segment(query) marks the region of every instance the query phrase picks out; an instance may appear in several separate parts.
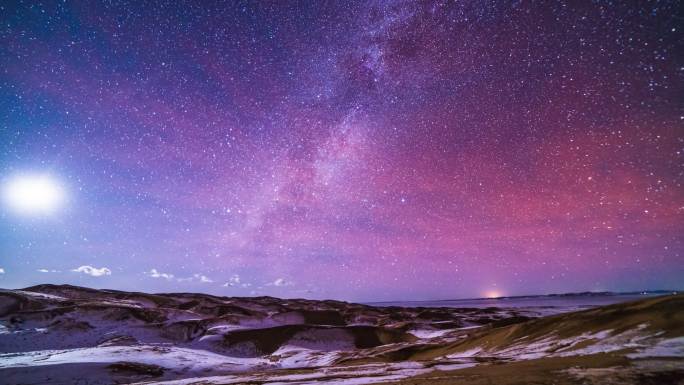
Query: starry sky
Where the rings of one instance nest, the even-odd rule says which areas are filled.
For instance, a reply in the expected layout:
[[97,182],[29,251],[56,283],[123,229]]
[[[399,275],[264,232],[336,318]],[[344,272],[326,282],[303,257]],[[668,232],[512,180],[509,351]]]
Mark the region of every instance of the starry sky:
[[676,1],[629,2],[439,1],[410,2],[382,0],[369,2],[286,2],[4,1],[0,9],[0,182],[32,173],[48,176],[64,191],[63,203],[49,214],[21,213],[4,204],[0,209],[0,287],[11,288],[41,283],[66,283],[94,287],[157,292],[199,291],[223,295],[328,298],[361,301],[455,298],[594,290],[680,289],[684,280],[684,63],[681,4]]

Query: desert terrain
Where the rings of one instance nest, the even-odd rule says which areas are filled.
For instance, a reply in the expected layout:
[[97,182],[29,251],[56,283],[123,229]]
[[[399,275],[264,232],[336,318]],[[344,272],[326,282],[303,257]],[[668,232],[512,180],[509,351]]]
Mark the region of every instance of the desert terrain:
[[93,289],[66,285],[41,285],[18,290],[0,290],[0,381],[4,384],[93,384],[152,383],[179,384],[365,384],[378,383],[427,384],[680,384],[684,378],[684,295],[666,295],[572,312],[538,311],[522,308],[476,308],[373,306],[336,301],[322,301],[266,297],[240,298],[187,293],[155,294]]

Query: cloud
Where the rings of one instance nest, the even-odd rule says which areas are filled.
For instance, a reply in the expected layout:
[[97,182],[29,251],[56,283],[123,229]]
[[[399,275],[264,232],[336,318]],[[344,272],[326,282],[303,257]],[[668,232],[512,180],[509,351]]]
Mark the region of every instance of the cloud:
[[241,282],[240,276],[236,274],[234,274],[229,278],[228,282],[225,283],[221,286],[226,287],[237,287],[246,288],[251,287],[251,283]]
[[4,268],[0,268],[0,274],[5,274],[5,272]]
[[210,283],[214,282],[213,280],[206,276],[201,274],[193,274],[193,276],[185,278],[177,278],[178,283],[179,282],[187,282],[198,281],[202,283]]
[[205,283],[210,283],[214,281],[203,275],[198,274],[194,274],[194,277],[198,279],[200,282]]
[[174,274],[160,272],[154,268],[152,268],[149,272],[145,272],[144,274],[150,277],[155,278],[163,278],[169,280],[170,280],[174,278]]
[[49,270],[51,269],[40,268],[42,269],[37,269],[38,272],[45,273],[56,273],[61,272],[58,270],[53,270],[55,269]]
[[272,285],[277,287],[281,287],[290,286],[294,285],[294,283],[290,281],[288,281],[283,278],[278,278],[273,282],[267,285]]
[[106,275],[111,275],[111,270],[105,267],[100,268],[96,268],[88,265],[84,265],[70,271],[75,272],[77,272],[86,274],[94,277],[98,277]]
[[240,285],[241,281],[240,280],[240,276],[236,274],[234,274],[229,278],[228,282],[224,283],[222,286],[226,287],[230,287]]

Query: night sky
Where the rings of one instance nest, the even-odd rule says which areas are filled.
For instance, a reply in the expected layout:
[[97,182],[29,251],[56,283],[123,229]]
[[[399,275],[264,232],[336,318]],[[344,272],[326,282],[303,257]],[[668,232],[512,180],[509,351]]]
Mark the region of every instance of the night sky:
[[[3,2],[0,6],[0,181],[5,192],[0,212],[0,287],[11,288],[41,283],[67,283],[93,287],[160,292],[198,291],[224,295],[329,298],[360,301],[453,298],[595,290],[681,289],[684,281],[684,59],[681,4],[677,2],[501,2],[226,2]],[[20,180],[34,181],[35,191],[16,189]],[[36,203],[32,193],[51,201]]]

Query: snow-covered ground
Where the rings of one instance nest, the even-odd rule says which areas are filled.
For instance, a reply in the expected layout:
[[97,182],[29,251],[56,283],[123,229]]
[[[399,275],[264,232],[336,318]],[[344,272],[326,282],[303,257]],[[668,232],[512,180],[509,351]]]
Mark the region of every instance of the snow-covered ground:
[[[194,382],[225,384],[253,382],[273,384],[367,384],[392,381],[430,372],[460,370],[495,360],[502,362],[585,355],[607,352],[623,352],[628,358],[637,360],[652,357],[681,359],[684,355],[684,336],[673,334],[669,321],[653,316],[653,324],[642,321],[651,315],[635,317],[642,323],[617,324],[609,317],[611,327],[594,326],[583,331],[584,322],[575,318],[592,320],[593,315],[583,313],[567,318],[558,311],[531,309],[387,307],[376,307],[332,301],[282,300],[267,297],[251,298],[228,298],[194,294],[171,294],[159,295],[96,290],[65,286],[42,285],[34,288],[0,292],[0,382],[11,384],[66,384],[86,380],[90,385],[127,382],[188,384]],[[548,313],[555,315],[556,323],[542,322],[535,328],[536,317]],[[423,352],[420,360],[412,358],[416,351]],[[524,330],[516,327],[533,323]],[[512,340],[508,335],[520,335]]]

